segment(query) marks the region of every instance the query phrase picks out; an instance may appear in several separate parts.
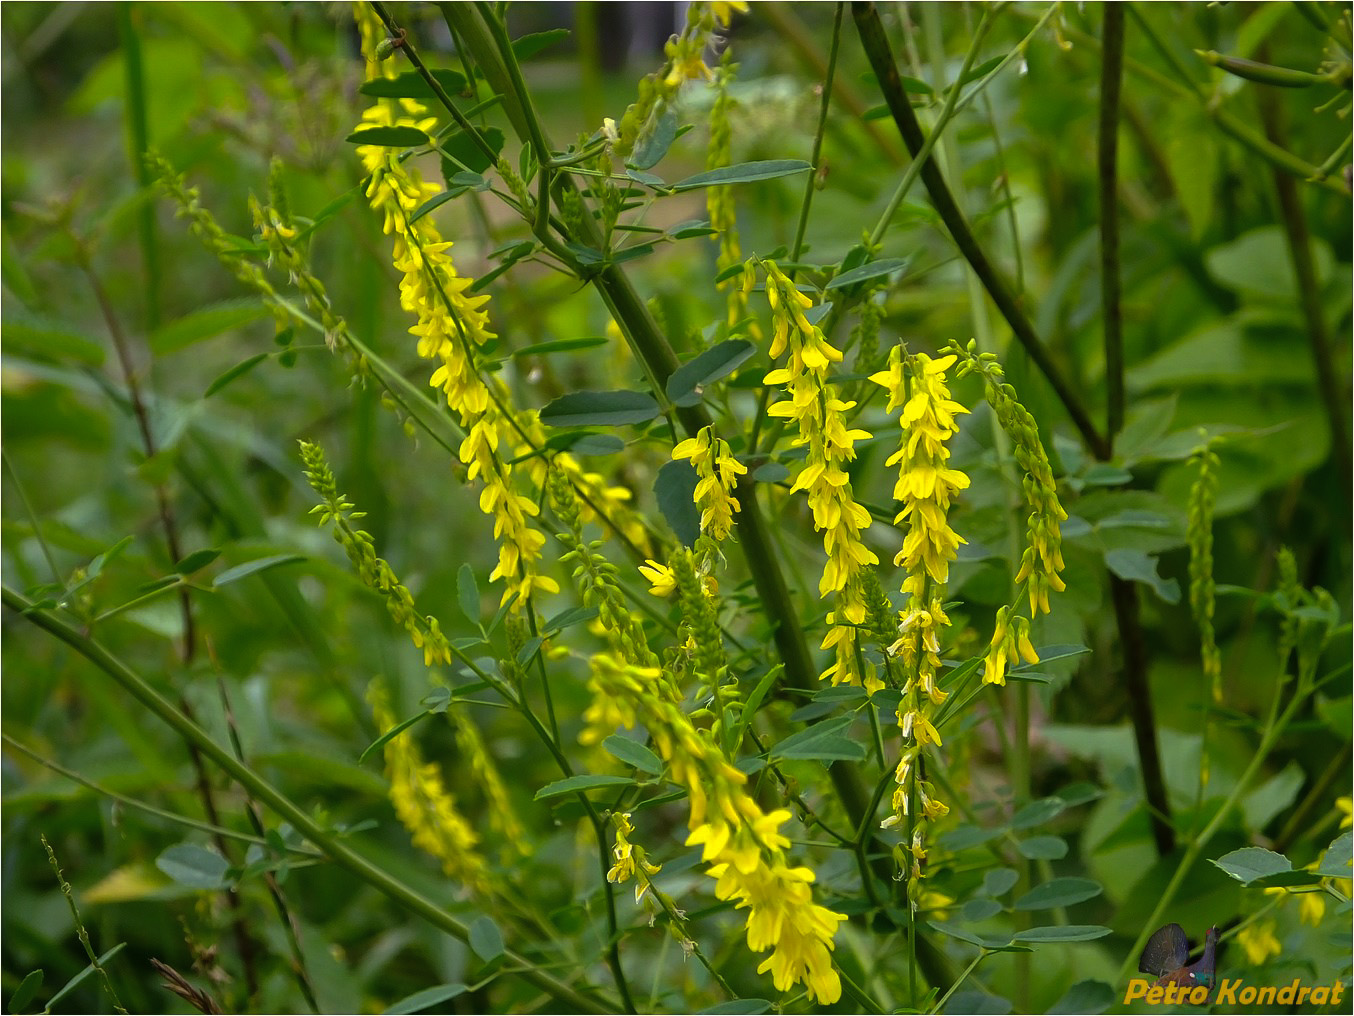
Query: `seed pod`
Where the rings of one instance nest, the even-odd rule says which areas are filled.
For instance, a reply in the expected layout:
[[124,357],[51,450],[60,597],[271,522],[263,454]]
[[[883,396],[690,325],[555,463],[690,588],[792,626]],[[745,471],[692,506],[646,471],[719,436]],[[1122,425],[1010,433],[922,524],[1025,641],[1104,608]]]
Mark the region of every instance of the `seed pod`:
[[1261,63],[1208,51],[1194,50],[1206,62],[1236,76],[1259,83],[1288,88],[1305,88],[1315,84],[1328,84],[1331,80],[1324,75]]

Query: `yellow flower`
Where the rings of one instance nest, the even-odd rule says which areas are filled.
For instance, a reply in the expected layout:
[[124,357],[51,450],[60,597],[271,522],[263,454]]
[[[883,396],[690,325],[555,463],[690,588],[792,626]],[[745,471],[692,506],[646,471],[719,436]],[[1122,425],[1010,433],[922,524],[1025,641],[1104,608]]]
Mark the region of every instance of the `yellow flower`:
[[811,998],[826,1006],[840,999],[841,984],[831,962],[834,935],[844,917],[812,902],[811,884],[816,876],[807,867],[790,867],[784,852],[791,842],[779,829],[792,816],[785,810],[765,812],[745,788],[747,776],[731,764],[708,731],[697,729],[680,705],[680,696],[659,668],[628,665],[604,653],[592,659],[593,683],[604,696],[633,710],[634,721],[644,723],[667,766],[670,779],[687,790],[690,808],[688,845],[700,845],[719,900],[735,900],[737,909],[747,909],[746,941],[752,952],[773,951],[758,967],[759,972],[771,971],[777,990],[788,991],[797,983],[804,984]]
[[636,904],[640,902],[651,885],[648,877],[661,870],[661,865],[653,865],[646,860],[644,851],[629,841],[629,836],[634,832],[629,813],[617,813],[612,816],[617,829],[613,851],[616,862],[606,875],[610,883],[622,883],[639,873],[635,893]]
[[637,569],[650,585],[650,593],[655,596],[666,597],[672,594],[676,589],[676,577],[668,566],[656,561],[649,559]]
[[1276,957],[1281,954],[1282,948],[1275,934],[1276,923],[1272,919],[1244,927],[1236,937],[1246,953],[1249,962],[1256,966],[1263,964],[1271,955]]
[[726,28],[730,23],[733,12],[748,13],[749,6],[746,0],[714,0],[709,5],[717,21]]
[[[446,874],[478,892],[489,892],[488,871],[478,848],[479,838],[458,810],[455,798],[446,788],[439,767],[434,763],[424,764],[411,732],[406,730],[387,741],[383,748],[391,801],[401,822],[409,831],[414,844],[441,861]],[[386,694],[379,684],[372,684],[368,695],[377,727],[384,733],[395,726],[396,718],[389,706]]]
[[705,426],[694,437],[683,440],[672,451],[672,460],[689,459],[696,471],[699,479],[693,496],[695,503],[703,509],[699,527],[719,542],[726,538],[732,525],[733,515],[741,509],[739,501],[731,493],[738,481],[736,477],[747,472],[747,468],[733,457],[727,443],[714,435],[712,426]]

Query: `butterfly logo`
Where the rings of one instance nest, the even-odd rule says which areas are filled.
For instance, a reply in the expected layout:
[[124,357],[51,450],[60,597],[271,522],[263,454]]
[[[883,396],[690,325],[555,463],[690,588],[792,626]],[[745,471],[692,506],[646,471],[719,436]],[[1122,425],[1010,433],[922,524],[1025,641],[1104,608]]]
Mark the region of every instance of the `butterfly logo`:
[[1216,948],[1218,940],[1218,930],[1216,926],[1208,928],[1203,955],[1194,964],[1188,964],[1189,946],[1185,933],[1179,924],[1171,923],[1157,930],[1148,941],[1140,957],[1139,971],[1157,976],[1156,986],[1174,985],[1184,988],[1202,986],[1211,990],[1216,980]]

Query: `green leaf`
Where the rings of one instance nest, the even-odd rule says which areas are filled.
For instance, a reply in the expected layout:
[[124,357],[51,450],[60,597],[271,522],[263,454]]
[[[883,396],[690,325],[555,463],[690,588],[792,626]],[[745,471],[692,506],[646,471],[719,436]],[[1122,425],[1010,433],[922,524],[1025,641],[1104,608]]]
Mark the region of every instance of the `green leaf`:
[[[56,1005],[95,972],[94,964],[87,965],[51,997],[44,1008],[43,1013],[50,1013]],[[97,961],[99,966],[107,969],[110,960],[122,951],[127,946],[127,942],[121,942],[111,948],[99,957]]]
[[36,969],[27,974],[12,996],[6,1011],[17,1016],[21,1016],[36,996],[43,982],[44,974],[42,969]]
[[824,286],[826,290],[841,288],[904,269],[908,264],[910,259],[892,258],[869,263],[842,273],[834,278]]
[[590,621],[599,615],[599,609],[595,607],[572,607],[564,610],[547,621],[543,627],[542,631],[547,637],[574,625]]
[[1059,860],[1066,856],[1069,848],[1066,840],[1057,836],[1039,836],[1020,841],[1017,847],[1022,856],[1030,859]]
[[176,564],[174,568],[175,572],[180,575],[188,575],[199,570],[209,564],[220,556],[220,550],[213,548],[205,548],[189,554]]
[[1088,979],[1075,983],[1049,1011],[1050,1016],[1064,1016],[1064,1014],[1086,1014],[1086,1016],[1095,1016],[1108,1010],[1117,1001],[1118,997],[1111,985],[1101,981]]
[[427,988],[405,997],[385,1010],[386,1016],[404,1016],[408,1014],[417,1013],[454,998],[469,990],[465,984],[449,983]]
[[549,403],[540,412],[540,421],[552,427],[611,426],[645,423],[657,417],[661,413],[657,403],[647,392],[623,391],[582,391],[562,396]]
[[511,48],[519,61],[525,61],[550,46],[566,38],[571,34],[568,29],[556,28],[547,31],[525,35],[511,42]]
[[974,922],[986,920],[1002,912],[1004,907],[994,899],[974,899],[965,903],[961,909],[961,915],[965,921]]
[[[408,98],[431,100],[436,98],[435,92],[419,71],[405,71],[393,79],[379,78],[364,83],[359,89],[359,93],[366,96],[386,98]],[[467,83],[463,75],[451,69],[434,69],[429,72],[448,95],[457,95],[465,90]]]
[[1291,861],[1282,854],[1261,847],[1245,847],[1228,853],[1211,862],[1244,885],[1249,885],[1272,876],[1294,871]]
[[1014,937],[1015,942],[1029,942],[1044,943],[1092,941],[1112,934],[1111,928],[1094,925],[1068,925],[1061,926],[1038,927],[1017,932]]
[[1032,889],[1017,900],[1014,905],[1016,910],[1037,910],[1068,906],[1094,898],[1103,892],[1103,887],[1097,882],[1088,879],[1067,877],[1054,879]]
[[1021,829],[1032,828],[1050,820],[1067,808],[1066,802],[1057,797],[1050,797],[1031,802],[1018,810],[1012,818],[1011,825],[1012,829]]
[[988,871],[984,876],[982,891],[986,895],[992,897],[1002,897],[1011,890],[1019,880],[1019,873],[1013,868],[1000,868]]
[[711,227],[707,220],[688,220],[669,228],[668,235],[677,240],[705,236],[716,235],[718,231]]
[[757,347],[751,342],[740,339],[731,339],[719,343],[695,357],[672,373],[667,382],[666,391],[669,399],[677,406],[687,407],[699,404],[703,397],[703,388],[715,381],[728,375],[757,352]]
[[247,373],[272,354],[268,353],[258,353],[237,364],[220,375],[210,384],[204,393],[203,398],[208,398],[215,394],[232,382]]
[[469,563],[463,563],[458,570],[457,577],[457,591],[458,605],[463,616],[473,624],[478,624],[480,620],[481,606],[481,596],[474,571]]
[[532,663],[544,642],[543,638],[539,636],[533,636],[525,642],[518,652],[515,659],[518,666],[524,669]]
[[580,774],[553,782],[537,791],[533,800],[542,800],[607,787],[635,786],[635,782],[632,778],[610,775]]
[[180,843],[166,849],[155,860],[156,867],[176,883],[193,889],[206,890],[224,889],[227,885],[226,875],[230,865],[221,855],[198,845],[190,843]]
[[599,336],[573,338],[553,340],[526,346],[511,353],[514,358],[577,350],[606,345],[609,339]]
[[789,759],[798,759],[863,761],[866,757],[865,746],[844,736],[843,732],[850,726],[853,717],[848,715],[824,721],[802,730],[779,742],[772,748],[770,754],[772,758]]
[[738,164],[696,174],[672,185],[672,190],[679,192],[712,186],[752,182],[792,175],[811,170],[813,165],[803,160],[766,160]]
[[649,775],[656,776],[662,773],[663,764],[660,758],[651,750],[636,740],[618,735],[611,735],[602,742],[602,747],[615,758]]
[[504,944],[501,931],[491,917],[483,914],[469,925],[468,943],[473,952],[485,963],[491,963],[504,954]]
[[432,709],[425,710],[408,718],[393,726],[365,748],[357,760],[359,765],[365,762],[368,757],[396,737],[422,720],[434,714]]
[[772,1008],[772,1002],[763,999],[753,998],[741,998],[720,1003],[700,1011],[700,1016],[757,1016],[768,1011]]
[[678,123],[676,113],[670,106],[663,111],[651,132],[639,138],[627,163],[628,167],[641,171],[650,169],[663,159],[678,135]]
[[1119,548],[1105,552],[1105,562],[1110,571],[1120,578],[1145,584],[1155,592],[1159,598],[1168,604],[1174,605],[1180,601],[1180,588],[1176,579],[1163,579],[1157,572],[1157,558],[1140,550],[1128,548]]
[[984,948],[1000,948],[1010,943],[1011,939],[1010,935],[987,936],[976,933],[960,926],[945,922],[931,920],[926,923],[936,931],[946,936]]
[[425,132],[410,126],[384,126],[357,130],[346,137],[345,141],[359,145],[375,145],[385,147],[408,148],[426,145],[429,140]]
[[216,576],[213,582],[213,588],[217,589],[253,574],[284,565],[306,560],[303,556],[295,554],[278,554],[250,561],[225,570]]
[[[1205,260],[1209,273],[1225,286],[1248,296],[1271,301],[1287,301],[1296,299],[1296,285],[1289,257],[1287,240],[1281,226],[1268,225],[1249,231],[1231,242],[1215,247],[1206,254]],[[1314,237],[1311,251],[1317,284],[1322,287],[1331,276],[1334,260],[1328,244]]]
[[[440,140],[437,145],[444,154],[441,163],[442,173],[449,186],[457,186],[451,182],[461,173],[467,171],[479,175],[492,166],[496,160],[483,151],[470,132],[459,130]],[[485,127],[477,132],[496,155],[501,152],[505,140],[503,131],[496,127]]]
[[1351,874],[1351,862],[1354,857],[1354,834],[1347,830],[1331,842],[1316,870],[1317,875],[1349,878]]
[[148,342],[153,352],[159,355],[175,352],[269,316],[269,310],[259,299],[238,299],[211,304],[157,328],[149,337]]
[[730,743],[735,746],[741,744],[748,726],[774,682],[784,670],[784,664],[778,664],[769,670],[758,682],[751,694],[747,696],[746,702],[734,731]]
[[46,362],[69,362],[96,367],[102,365],[105,355],[103,347],[96,341],[57,321],[7,311],[5,320],[0,325],[0,343],[10,355],[27,355]]
[[654,485],[655,498],[660,511],[680,541],[687,547],[693,547],[700,533],[700,513],[694,502],[694,495],[699,479],[695,469],[688,460],[670,460],[659,469]]

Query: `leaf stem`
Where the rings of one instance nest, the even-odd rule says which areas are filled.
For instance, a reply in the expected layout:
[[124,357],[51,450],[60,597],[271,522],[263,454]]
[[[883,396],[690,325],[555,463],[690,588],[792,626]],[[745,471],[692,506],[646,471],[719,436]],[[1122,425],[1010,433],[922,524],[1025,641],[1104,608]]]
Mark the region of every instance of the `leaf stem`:
[[[37,609],[22,595],[6,586],[0,586],[0,602],[69,646],[109,676],[131,696],[252,795],[292,825],[331,860],[396,903],[463,942],[469,942],[469,928],[456,917],[337,838],[269,782],[222,747],[141,677],[96,641],[83,634],[48,610]],[[524,978],[576,1011],[586,1013],[616,1013],[614,1004],[588,996],[537,968],[531,961],[509,949],[504,952],[510,962],[522,965]]]

